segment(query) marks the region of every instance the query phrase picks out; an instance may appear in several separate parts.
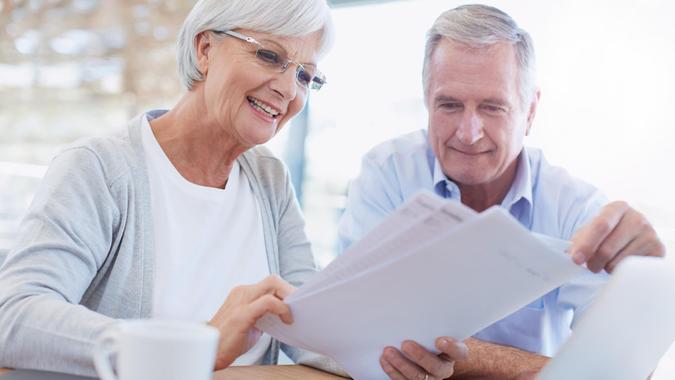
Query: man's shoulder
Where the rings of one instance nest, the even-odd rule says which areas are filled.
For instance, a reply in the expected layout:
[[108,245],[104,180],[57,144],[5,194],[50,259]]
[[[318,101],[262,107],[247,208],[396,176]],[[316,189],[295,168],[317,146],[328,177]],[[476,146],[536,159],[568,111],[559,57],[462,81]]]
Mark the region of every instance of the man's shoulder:
[[574,194],[589,194],[597,192],[597,188],[585,181],[572,175],[565,168],[549,163],[541,149],[527,147],[527,152],[533,172],[536,185],[540,193],[547,194],[551,192],[559,193],[560,192],[571,192]]
[[352,185],[352,188],[367,189],[372,193],[386,194],[391,202],[392,209],[417,192],[421,189],[433,189],[433,166],[434,158],[428,143],[427,130],[418,130],[400,136],[381,143],[372,149],[364,156],[360,175]]
[[421,129],[407,133],[381,143],[372,148],[365,156],[367,159],[371,160],[380,165],[390,160],[394,160],[416,158],[425,158],[429,149],[426,129]]
[[534,207],[539,209],[539,212],[535,212],[535,224],[539,226],[540,232],[565,239],[569,239],[579,227],[587,223],[607,201],[603,193],[594,186],[583,180],[573,176],[563,168],[549,164],[540,150],[528,150],[532,166]]

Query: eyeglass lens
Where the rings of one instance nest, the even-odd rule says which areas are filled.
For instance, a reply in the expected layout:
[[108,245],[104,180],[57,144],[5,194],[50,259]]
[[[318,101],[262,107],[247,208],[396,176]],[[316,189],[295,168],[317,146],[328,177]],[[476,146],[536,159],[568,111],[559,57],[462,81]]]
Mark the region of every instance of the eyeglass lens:
[[[296,72],[296,79],[303,87],[310,87],[313,89],[319,89],[323,85],[323,81],[321,78],[315,77],[315,71],[298,64]],[[269,65],[279,67],[283,72],[292,61],[285,60],[277,53],[271,50],[260,48],[256,52],[256,56],[263,62]]]

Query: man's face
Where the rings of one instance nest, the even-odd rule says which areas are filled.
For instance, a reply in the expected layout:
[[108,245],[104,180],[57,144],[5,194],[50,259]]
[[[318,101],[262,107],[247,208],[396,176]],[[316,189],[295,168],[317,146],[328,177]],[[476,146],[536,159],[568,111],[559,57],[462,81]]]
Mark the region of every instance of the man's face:
[[488,186],[502,183],[515,173],[516,158],[522,149],[524,136],[528,133],[535,112],[538,95],[532,97],[530,104],[523,104],[520,98],[518,68],[514,50],[510,44],[499,43],[483,49],[474,49],[444,38],[437,47],[430,61],[430,73],[426,103],[429,114],[429,139],[434,153],[438,159],[446,176],[461,185],[473,186],[477,185]]

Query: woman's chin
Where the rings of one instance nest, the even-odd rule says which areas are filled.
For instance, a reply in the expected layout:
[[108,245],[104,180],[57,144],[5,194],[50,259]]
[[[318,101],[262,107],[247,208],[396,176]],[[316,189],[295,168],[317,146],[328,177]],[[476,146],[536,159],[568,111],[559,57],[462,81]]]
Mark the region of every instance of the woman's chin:
[[271,130],[260,130],[255,133],[249,134],[245,140],[248,142],[251,147],[264,144],[270,141],[276,134],[276,130],[269,129]]

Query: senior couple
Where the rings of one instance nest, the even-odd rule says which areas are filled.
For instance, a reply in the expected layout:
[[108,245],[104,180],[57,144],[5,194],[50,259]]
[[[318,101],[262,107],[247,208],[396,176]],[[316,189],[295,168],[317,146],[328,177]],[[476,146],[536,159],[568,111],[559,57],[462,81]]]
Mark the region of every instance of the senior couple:
[[[280,346],[293,360],[337,373],[341,371],[329,359],[281,344],[264,334],[253,344],[248,340],[257,319],[270,312],[290,324],[294,319],[283,299],[316,271],[302,217],[285,166],[260,144],[267,142],[303,108],[309,92],[327,84],[316,64],[332,43],[334,32],[326,0],[199,0],[185,20],[178,41],[179,76],[187,90],[172,110],[150,111],[131,120],[125,134],[76,142],[55,157],[22,224],[19,238],[0,272],[0,367],[31,368],[90,375],[95,373],[90,356],[94,340],[124,319],[155,318],[207,321],[221,331],[216,370],[235,364],[275,364]],[[557,349],[606,277],[625,256],[664,256],[664,246],[643,216],[623,202],[608,203],[597,190],[547,163],[541,151],[523,147],[523,139],[531,130],[540,95],[535,81],[535,59],[531,38],[511,17],[495,8],[472,4],[447,11],[436,20],[428,34],[423,71],[424,97],[428,113],[428,127],[379,145],[365,156],[360,176],[351,184],[347,208],[339,228],[342,247],[347,248],[419,189],[428,189],[480,211],[499,204],[529,230],[572,241],[570,253],[577,264],[586,264],[591,271],[549,293],[462,343],[445,336],[436,340],[437,356],[411,340],[382,350],[380,364],[390,379],[433,379],[472,377],[504,379],[531,377]]]

